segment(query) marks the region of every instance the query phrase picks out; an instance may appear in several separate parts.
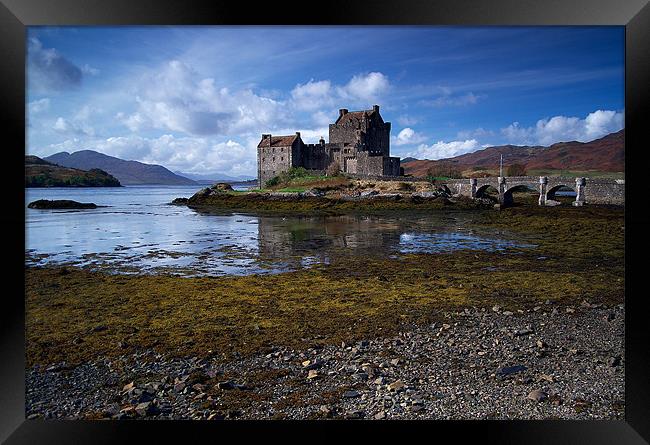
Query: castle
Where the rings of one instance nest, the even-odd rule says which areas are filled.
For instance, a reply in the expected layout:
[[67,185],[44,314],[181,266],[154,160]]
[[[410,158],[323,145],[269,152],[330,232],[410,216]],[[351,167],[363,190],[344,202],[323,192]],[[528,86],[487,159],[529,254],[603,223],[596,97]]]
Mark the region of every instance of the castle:
[[289,136],[274,136],[264,133],[257,147],[258,173],[258,184],[261,189],[268,180],[293,167],[300,167],[321,172],[327,170],[333,163],[341,172],[365,176],[400,176],[400,158],[389,156],[391,122],[384,122],[379,112],[379,106],[375,104],[371,110],[356,111],[350,112],[346,109],[340,109],[338,118],[335,123],[329,125],[329,140],[327,144],[322,137],[318,144],[304,144],[298,132]]

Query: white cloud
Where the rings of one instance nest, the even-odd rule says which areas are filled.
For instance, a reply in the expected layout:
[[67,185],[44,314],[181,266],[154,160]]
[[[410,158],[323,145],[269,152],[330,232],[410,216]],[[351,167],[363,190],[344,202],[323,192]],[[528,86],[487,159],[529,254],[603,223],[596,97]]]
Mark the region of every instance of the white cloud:
[[393,137],[393,143],[397,146],[417,144],[422,142],[427,138],[421,134],[416,132],[412,129],[410,127],[406,127],[400,131],[396,137]]
[[465,140],[466,139],[478,139],[486,137],[491,137],[496,134],[491,130],[487,130],[481,127],[471,130],[459,131],[456,138]]
[[463,94],[457,94],[455,95],[451,89],[447,87],[438,87],[439,96],[431,99],[422,99],[419,103],[424,106],[436,107],[459,106],[464,106],[476,104],[481,99],[485,97],[482,95],[477,95],[472,92],[470,92]]
[[408,154],[410,156],[420,159],[428,159],[435,160],[448,158],[475,151],[480,148],[478,141],[474,139],[469,140],[444,142],[445,141],[439,141],[431,145],[421,144],[415,151]]
[[294,106],[299,110],[315,110],[321,108],[325,103],[329,105],[333,102],[331,82],[329,80],[317,81],[311,80],[305,84],[299,84],[291,91],[291,95]]
[[250,139],[244,144],[229,139],[221,142],[215,142],[206,138],[194,137],[176,137],[172,135],[166,134],[156,138],[149,138],[133,135],[102,139],[72,138],[60,143],[51,145],[39,151],[44,157],[60,151],[67,151],[72,152],[85,149],[92,149],[108,155],[130,160],[136,160],[147,163],[162,165],[171,170],[189,173],[203,174],[222,173],[236,176],[241,175],[256,176],[256,140]]
[[145,75],[138,86],[136,98],[137,110],[132,114],[118,113],[117,118],[133,132],[154,128],[197,136],[243,134],[241,133],[269,131],[290,119],[282,102],[255,94],[251,89],[244,89],[232,92],[228,88],[215,86],[215,78],[202,78],[187,64],[175,60],[169,62],[159,71]]
[[608,110],[598,110],[589,114],[583,119],[576,117],[556,116],[538,120],[535,126],[523,127],[516,121],[507,127],[500,129],[507,142],[517,145],[551,145],[558,142],[567,141],[574,141],[587,142],[604,136],[610,133],[620,130],[624,125],[624,113]]
[[354,75],[346,85],[333,85],[330,80],[323,80],[317,81],[310,79],[306,84],[299,84],[290,92],[291,98],[290,105],[297,110],[313,111],[340,106],[351,107],[369,107],[381,101],[390,88],[388,77],[379,72]]
[[50,105],[50,99],[48,98],[44,98],[37,100],[33,101],[28,104],[28,112],[31,114],[39,113],[48,109],[49,109]]
[[41,42],[35,38],[31,38],[28,43],[27,56],[28,67],[27,76],[30,86],[37,91],[56,91],[67,90],[78,87],[81,83],[83,74],[81,69],[62,55],[54,48],[44,49]]
[[89,125],[83,121],[79,120],[68,120],[62,117],[58,117],[54,123],[52,127],[56,132],[64,134],[77,135],[94,136],[95,133],[94,128]]
[[386,93],[389,88],[389,82],[387,76],[379,72],[372,72],[362,75],[356,75],[343,87],[339,87],[338,91],[341,98],[351,100],[355,102],[369,102],[378,101],[382,95]]
[[398,124],[402,125],[403,126],[412,126],[418,123],[419,121],[418,119],[407,115],[399,115],[397,119]]
[[91,66],[87,64],[84,64],[81,68],[81,70],[83,74],[93,75],[98,75],[100,72],[100,70]]

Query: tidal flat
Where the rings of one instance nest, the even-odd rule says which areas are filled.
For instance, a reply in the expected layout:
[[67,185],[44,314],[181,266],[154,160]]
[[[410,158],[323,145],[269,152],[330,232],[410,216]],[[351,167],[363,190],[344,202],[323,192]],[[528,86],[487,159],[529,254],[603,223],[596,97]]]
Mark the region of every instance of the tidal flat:
[[[164,357],[170,360],[195,360],[223,365],[288,350],[293,351],[291,362],[314,355],[327,348],[392,338],[436,324],[451,326],[465,310],[478,314],[505,313],[510,324],[516,326],[520,317],[534,317],[551,312],[569,314],[577,308],[599,311],[616,310],[624,304],[624,211],[620,208],[595,206],[542,208],[526,206],[497,211],[489,210],[471,211],[471,225],[516,233],[534,244],[534,248],[511,247],[500,251],[460,250],[433,254],[408,253],[386,257],[339,257],[333,262],[277,274],[210,277],[180,277],[169,275],[125,275],[72,267],[26,267],[27,362],[30,370],[70,372],[92,363],[124,363],[125,357]],[[214,401],[211,413],[242,409],[237,397],[251,398],[250,391],[212,393],[212,385],[225,379],[221,374],[203,378],[199,384],[210,386],[198,391]],[[110,410],[109,417],[137,416],[133,399],[123,400],[116,413]],[[119,394],[128,377],[144,383],[144,377],[128,372],[112,383]],[[99,415],[97,409],[61,412],[62,417]],[[207,418],[212,414],[185,414],[172,409],[173,417]],[[608,355],[620,356],[623,352],[621,342],[609,346]],[[270,384],[287,371],[279,368],[277,375],[255,378]],[[343,393],[329,395],[343,404],[351,401]],[[258,411],[243,416],[270,417],[274,410],[264,413]],[[598,418],[613,418],[609,411],[594,414]],[[312,378],[327,379],[329,375],[316,372]],[[44,415],[44,410],[34,409],[31,403],[34,416]],[[294,417],[286,401],[286,417]],[[404,410],[407,419],[418,411]],[[339,407],[341,417],[352,411]],[[535,341],[534,329],[525,337]],[[240,370],[247,375],[257,370]],[[615,388],[619,399],[622,386]],[[337,405],[332,401],[320,405]],[[302,382],[307,376],[296,377]]]

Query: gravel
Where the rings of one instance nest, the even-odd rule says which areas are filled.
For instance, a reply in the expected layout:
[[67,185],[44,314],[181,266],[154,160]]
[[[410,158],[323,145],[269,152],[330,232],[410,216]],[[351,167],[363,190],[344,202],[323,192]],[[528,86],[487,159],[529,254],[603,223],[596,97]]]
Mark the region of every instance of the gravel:
[[274,418],[419,419],[624,419],[624,305],[607,308],[586,304],[568,308],[548,303],[534,309],[506,314],[498,307],[490,309],[467,309],[462,312],[446,314],[444,322],[426,326],[411,326],[395,337],[368,339],[360,342],[299,350],[275,347],[271,353],[242,358],[233,350],[203,358],[166,356],[147,350],[111,359],[103,359],[73,367],[60,363],[27,369],[27,418],[202,419],[213,420]]

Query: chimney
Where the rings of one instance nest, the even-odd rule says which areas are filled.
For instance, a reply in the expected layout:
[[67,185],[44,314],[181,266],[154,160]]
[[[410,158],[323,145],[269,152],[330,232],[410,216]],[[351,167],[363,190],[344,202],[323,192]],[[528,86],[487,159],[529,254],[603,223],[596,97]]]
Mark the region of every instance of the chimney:
[[300,138],[300,132],[297,132],[295,133],[298,138]]
[[373,111],[375,112],[379,112],[379,105],[373,105]]
[[348,109],[339,109],[339,111],[340,117],[341,117],[348,113]]

